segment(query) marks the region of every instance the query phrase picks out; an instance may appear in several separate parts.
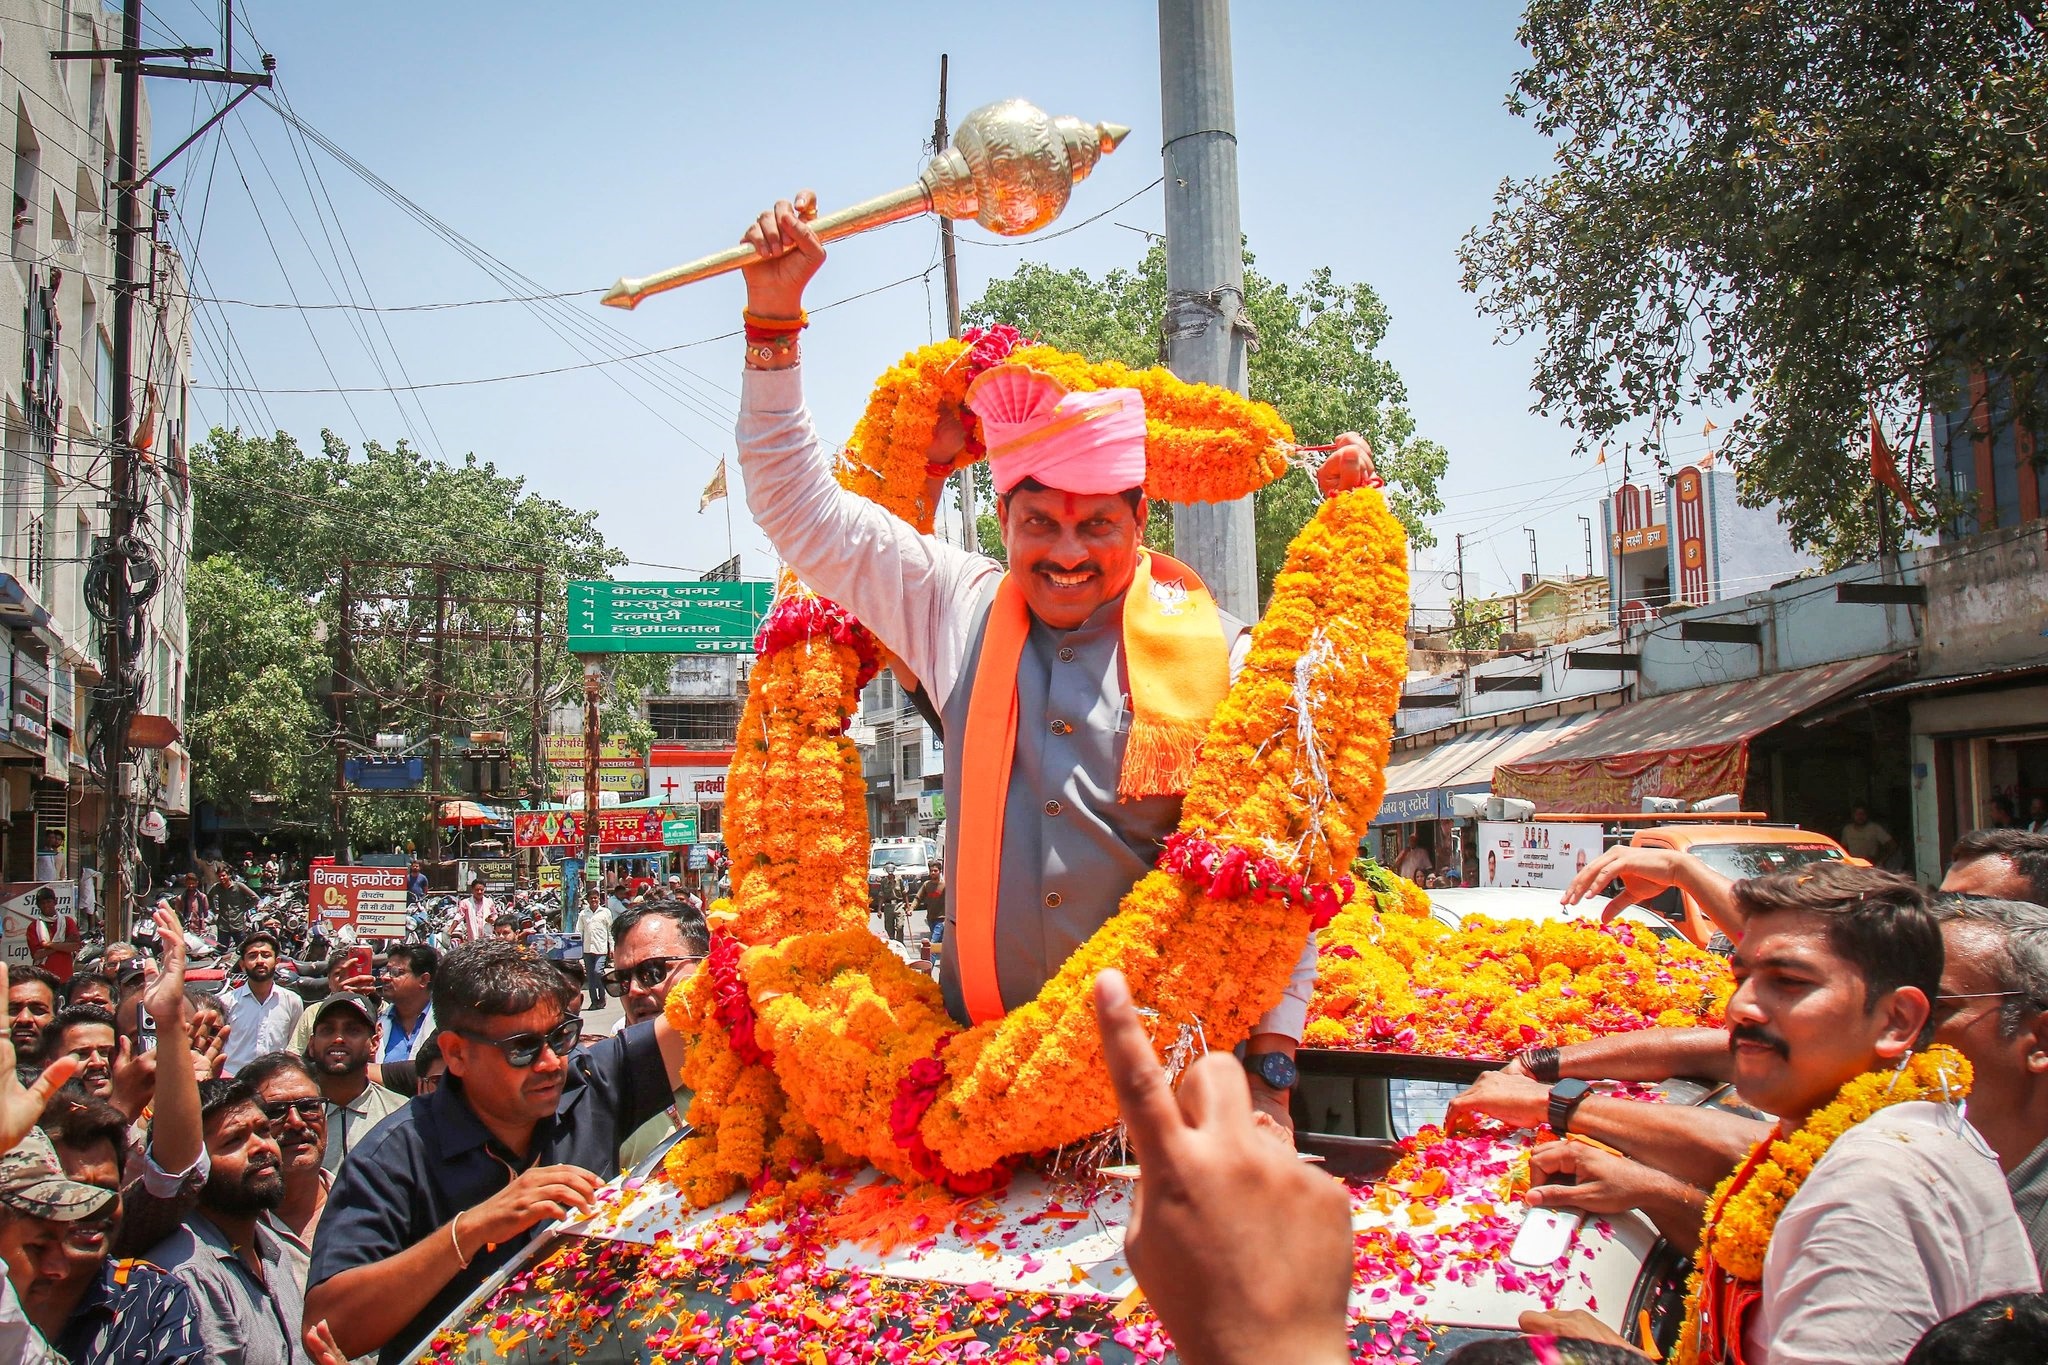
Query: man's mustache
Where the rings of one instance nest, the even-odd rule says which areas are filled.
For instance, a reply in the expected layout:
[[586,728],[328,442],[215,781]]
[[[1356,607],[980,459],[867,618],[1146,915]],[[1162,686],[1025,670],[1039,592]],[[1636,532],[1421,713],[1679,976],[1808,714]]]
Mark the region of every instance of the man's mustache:
[[1031,566],[1030,572],[1073,574],[1093,573],[1101,576],[1104,571],[1099,563],[1091,560],[1072,566],[1065,566],[1048,561],[1039,562]]
[[1739,1044],[1748,1043],[1766,1047],[1789,1059],[1789,1045],[1781,1038],[1758,1025],[1739,1024],[1729,1027],[1729,1047],[1732,1052]]

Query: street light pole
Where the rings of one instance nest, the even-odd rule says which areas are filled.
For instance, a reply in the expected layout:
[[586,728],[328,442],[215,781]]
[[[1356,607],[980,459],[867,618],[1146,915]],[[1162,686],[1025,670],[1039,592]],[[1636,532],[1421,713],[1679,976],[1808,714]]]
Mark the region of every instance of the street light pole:
[[[1242,254],[1228,0],[1159,0],[1167,281],[1166,364],[1180,379],[1248,392]],[[1176,554],[1203,579],[1222,609],[1248,622],[1259,617],[1253,504],[1249,497],[1222,504],[1188,504],[1175,507]]]

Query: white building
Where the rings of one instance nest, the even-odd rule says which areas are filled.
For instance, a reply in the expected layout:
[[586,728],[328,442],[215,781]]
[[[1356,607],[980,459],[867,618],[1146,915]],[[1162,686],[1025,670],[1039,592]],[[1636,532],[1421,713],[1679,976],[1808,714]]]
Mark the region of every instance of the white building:
[[[57,61],[50,52],[117,47],[119,18],[83,0],[0,0],[0,91],[13,133],[8,145],[12,206],[8,270],[0,271],[0,348],[21,356],[0,417],[0,633],[0,875],[10,880],[31,876],[33,853],[61,843],[60,874],[73,873],[98,837],[101,776],[90,771],[84,749],[91,688],[100,678],[100,630],[85,606],[86,566],[106,525],[113,402],[113,189],[117,148],[119,79],[108,60]],[[188,320],[183,267],[168,244],[140,240],[138,267],[147,285],[136,299],[134,337],[136,440],[152,444],[139,480],[149,510],[138,528],[158,560],[161,588],[148,606],[140,657],[141,711],[183,725],[187,662],[184,588],[192,531],[187,464]],[[138,755],[147,806],[175,818],[189,810],[190,763],[181,743]]]
[[1734,474],[1716,464],[1685,464],[1665,477],[1624,483],[1601,503],[1601,520],[1607,541],[1609,593],[1613,624],[1636,625],[1672,603],[1701,605],[1762,590],[1772,584],[1819,568],[1818,560],[1792,546],[1773,507],[1747,508],[1740,503]]

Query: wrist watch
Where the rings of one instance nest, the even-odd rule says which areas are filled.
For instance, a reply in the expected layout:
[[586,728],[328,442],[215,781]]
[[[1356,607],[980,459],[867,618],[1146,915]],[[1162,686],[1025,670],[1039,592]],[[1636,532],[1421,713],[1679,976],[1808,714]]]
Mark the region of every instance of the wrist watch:
[[1568,1078],[1550,1086],[1546,1120],[1551,1129],[1560,1136],[1567,1134],[1571,1116],[1591,1091],[1591,1083],[1579,1078]]
[[1294,1060],[1281,1052],[1246,1053],[1242,1060],[1246,1069],[1270,1088],[1277,1091],[1292,1090],[1298,1081],[1298,1071]]

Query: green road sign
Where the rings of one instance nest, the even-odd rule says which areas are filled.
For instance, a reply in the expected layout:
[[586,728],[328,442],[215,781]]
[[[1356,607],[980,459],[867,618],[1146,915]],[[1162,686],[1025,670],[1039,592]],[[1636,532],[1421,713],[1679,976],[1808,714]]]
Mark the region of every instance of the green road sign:
[[567,587],[567,648],[574,653],[750,653],[761,620],[770,606],[773,586],[767,582],[693,581],[571,581]]
[[677,814],[662,820],[662,843],[671,847],[693,844],[698,841],[700,808],[694,806],[681,809]]

